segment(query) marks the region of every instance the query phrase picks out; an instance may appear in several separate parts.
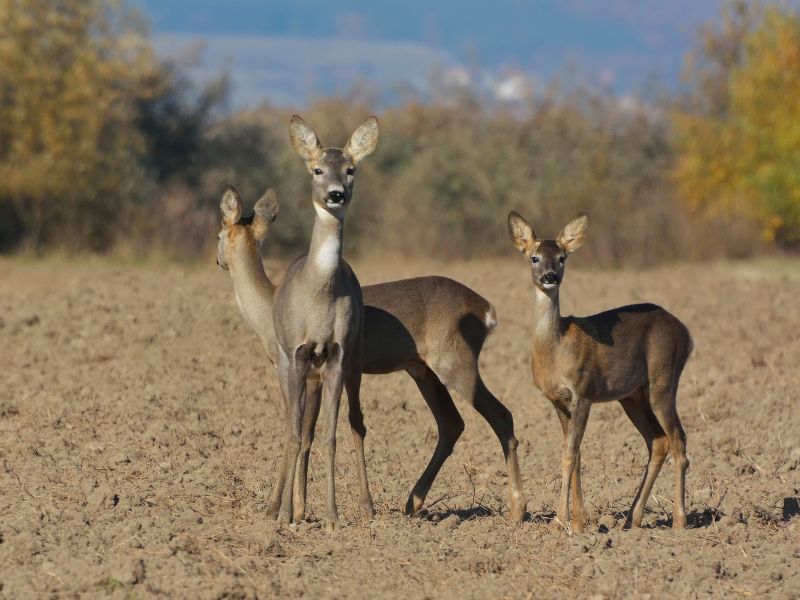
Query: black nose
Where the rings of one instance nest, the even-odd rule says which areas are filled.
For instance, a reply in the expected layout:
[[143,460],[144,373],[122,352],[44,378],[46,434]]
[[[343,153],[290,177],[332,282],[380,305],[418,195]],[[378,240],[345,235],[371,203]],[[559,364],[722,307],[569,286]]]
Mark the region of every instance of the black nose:
[[337,190],[331,190],[328,194],[329,200],[334,203],[340,203],[344,201],[345,196],[343,191]]
[[548,272],[543,275],[539,280],[544,284],[555,284],[559,283],[558,276],[552,272]]

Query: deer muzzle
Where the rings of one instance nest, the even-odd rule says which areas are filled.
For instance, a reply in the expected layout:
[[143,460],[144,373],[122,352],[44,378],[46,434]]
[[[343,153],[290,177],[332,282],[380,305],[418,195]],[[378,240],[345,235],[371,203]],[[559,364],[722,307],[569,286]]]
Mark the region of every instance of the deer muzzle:
[[548,272],[543,275],[540,279],[540,281],[543,285],[548,286],[558,285],[560,283],[559,278],[557,274],[553,272]]
[[345,195],[343,190],[334,189],[328,192],[327,201],[327,205],[341,205],[345,199]]

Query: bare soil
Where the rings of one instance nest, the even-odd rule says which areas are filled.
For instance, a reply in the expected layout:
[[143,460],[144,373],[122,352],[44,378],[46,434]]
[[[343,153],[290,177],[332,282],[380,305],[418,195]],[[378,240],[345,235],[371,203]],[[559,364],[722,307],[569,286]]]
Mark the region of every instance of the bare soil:
[[567,273],[562,299],[564,311],[585,314],[645,299],[665,306],[690,326],[696,346],[680,385],[679,409],[687,434],[691,465],[687,479],[690,528],[678,533],[669,529],[675,471],[668,461],[656,483],[643,530],[623,530],[623,521],[646,465],[646,446],[617,403],[595,406],[582,447],[584,491],[592,520],[585,534],[569,535],[550,526],[559,484],[560,427],[550,404],[533,388],[529,368],[532,290],[525,262],[512,254],[508,260],[455,264],[372,260],[354,264],[363,284],[434,272],[468,283],[496,305],[500,323],[481,356],[486,383],[514,414],[530,514],[521,526],[507,521],[507,486],[500,445],[478,413],[458,398],[467,428],[430,493],[428,511],[409,519],[400,510],[433,450],[436,436],[433,418],[407,375],[366,376],[363,386],[369,476],[378,516],[364,523],[358,511],[352,440],[342,414],[337,462],[341,528],[328,535],[314,515],[324,501],[322,462],[313,454],[309,490],[311,517],[299,525],[280,527],[263,516],[282,441],[281,403],[275,375],[237,311],[228,275],[212,266],[122,265],[96,261],[0,261],[0,597],[196,597],[425,598],[678,597],[800,597],[800,469],[800,263],[786,262],[682,266],[637,272],[591,271],[587,257]]

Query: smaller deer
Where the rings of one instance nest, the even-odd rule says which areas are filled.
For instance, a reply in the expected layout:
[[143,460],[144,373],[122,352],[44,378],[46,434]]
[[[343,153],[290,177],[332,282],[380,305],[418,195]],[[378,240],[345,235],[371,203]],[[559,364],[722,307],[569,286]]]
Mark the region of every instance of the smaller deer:
[[647,500],[667,454],[671,451],[675,462],[676,478],[673,529],[684,528],[686,519],[685,507],[686,437],[676,410],[676,398],[679,380],[692,349],[692,341],[686,325],[662,308],[652,304],[639,304],[620,307],[587,317],[561,317],[559,309],[559,286],[563,279],[567,257],[583,245],[588,226],[588,216],[583,212],[568,223],[555,240],[538,240],[528,222],[515,211],[507,216],[511,241],[530,261],[535,294],[535,321],[531,362],[534,383],[554,405],[563,431],[561,492],[556,516],[557,522],[566,527],[569,515],[569,496],[572,491],[572,530],[583,531],[585,515],[580,478],[580,446],[592,403],[617,400],[645,440],[650,455],[645,474],[628,516],[628,524],[639,528]]

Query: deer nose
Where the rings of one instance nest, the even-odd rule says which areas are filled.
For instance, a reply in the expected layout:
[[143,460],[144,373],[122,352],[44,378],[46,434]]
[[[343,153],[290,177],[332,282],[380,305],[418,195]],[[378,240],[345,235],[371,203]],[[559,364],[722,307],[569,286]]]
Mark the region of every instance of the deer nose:
[[328,197],[329,201],[333,202],[338,204],[343,202],[345,198],[344,192],[341,190],[334,190],[336,189],[328,191]]
[[541,283],[546,284],[555,284],[559,283],[559,279],[557,275],[553,272],[548,272],[543,275],[540,279]]

